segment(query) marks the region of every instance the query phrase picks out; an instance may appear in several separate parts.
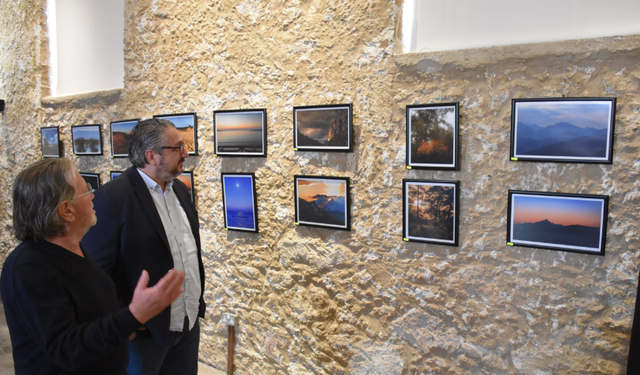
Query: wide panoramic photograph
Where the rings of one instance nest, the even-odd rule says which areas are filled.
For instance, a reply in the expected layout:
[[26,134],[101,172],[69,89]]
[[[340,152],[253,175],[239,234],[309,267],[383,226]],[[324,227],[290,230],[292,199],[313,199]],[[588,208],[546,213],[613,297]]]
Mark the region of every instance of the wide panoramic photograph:
[[532,158],[540,160],[552,160],[556,159],[580,162],[606,162],[611,160],[611,148],[613,129],[613,113],[614,109],[613,100],[559,100],[555,101],[533,100],[514,100],[513,137],[513,147],[512,156],[518,158]]
[[606,220],[606,204],[607,200],[603,197],[582,197],[578,195],[562,195],[544,194],[544,195],[510,192],[509,241],[516,245],[539,247],[546,247],[560,250],[603,253],[603,245],[604,227]]
[[339,229],[350,229],[348,199],[348,178],[312,178],[297,176],[295,177],[296,189],[296,221],[301,224],[338,228]]

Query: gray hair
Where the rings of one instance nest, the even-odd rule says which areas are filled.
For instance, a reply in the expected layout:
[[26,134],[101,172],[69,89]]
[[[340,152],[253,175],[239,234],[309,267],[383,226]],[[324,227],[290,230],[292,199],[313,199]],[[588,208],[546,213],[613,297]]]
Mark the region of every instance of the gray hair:
[[167,139],[166,129],[175,126],[171,121],[162,119],[152,118],[138,123],[131,132],[131,140],[129,152],[129,159],[134,166],[138,168],[143,168],[148,162],[144,153],[148,150],[153,150],[162,155],[162,147],[166,145]]
[[18,174],[13,184],[13,221],[16,238],[21,241],[33,240],[38,241],[43,241],[49,238],[65,234],[67,230],[66,223],[59,217],[58,208],[62,202],[72,199],[76,189],[73,177],[74,166],[72,161],[67,159],[44,159],[29,166]]

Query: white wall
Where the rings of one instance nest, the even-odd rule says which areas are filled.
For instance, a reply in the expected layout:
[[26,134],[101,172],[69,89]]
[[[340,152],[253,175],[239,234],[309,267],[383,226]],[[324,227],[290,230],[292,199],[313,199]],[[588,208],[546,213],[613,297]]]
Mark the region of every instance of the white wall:
[[[61,96],[123,87],[124,77],[124,0],[49,0],[49,23],[51,52],[51,76],[52,96]],[[55,20],[50,19],[55,13]]]
[[640,0],[612,0],[608,1],[594,0],[494,0],[487,1],[470,0],[404,0],[403,35],[404,52],[424,52],[462,49],[517,44],[636,34],[640,34]]

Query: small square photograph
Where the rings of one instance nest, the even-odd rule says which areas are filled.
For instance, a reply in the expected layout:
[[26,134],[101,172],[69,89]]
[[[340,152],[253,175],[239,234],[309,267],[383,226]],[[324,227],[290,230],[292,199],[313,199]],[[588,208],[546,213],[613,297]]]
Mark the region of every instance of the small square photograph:
[[550,98],[546,99],[512,99],[511,160],[518,161],[570,162],[611,164],[612,160],[616,98]]
[[344,230],[351,230],[350,204],[350,181],[348,177],[329,177],[296,175],[294,178],[295,200],[295,219],[296,225],[303,225],[330,228]]
[[110,123],[111,143],[111,153],[112,157],[127,157],[131,141],[131,132],[138,123],[140,119],[116,121]]
[[608,213],[608,196],[520,191],[510,191],[509,196],[507,233],[507,241],[508,245],[522,246],[603,255],[606,241],[606,225]]
[[255,177],[253,173],[223,173],[221,174],[225,228],[228,230],[232,230],[250,232],[258,232],[257,208],[257,203],[255,183]]
[[118,177],[119,176],[124,172],[122,171],[110,171],[110,179],[111,181]]
[[412,105],[406,107],[407,129],[407,166],[411,168],[450,170],[458,170],[459,150],[458,142],[459,138],[459,103],[442,103],[444,104]]
[[267,135],[266,128],[266,109],[253,109],[251,110],[234,110],[214,111],[214,154],[221,156],[253,156],[262,157],[266,156]]
[[411,241],[458,246],[459,210],[459,181],[440,181],[403,179],[403,234],[405,241]]
[[42,127],[41,130],[42,154],[43,158],[57,158],[61,157],[61,150],[59,138],[59,127]]
[[97,190],[100,186],[100,178],[99,174],[93,173],[80,172],[80,174],[86,182],[90,184],[92,186],[93,190]]
[[301,106],[293,107],[294,129],[294,149],[297,151],[327,151],[352,152],[352,104],[341,104],[339,105]]
[[181,174],[176,177],[178,179],[186,185],[189,190],[192,203],[193,202],[195,202],[194,198],[193,177],[193,172],[191,171],[185,171]]
[[74,155],[84,156],[85,155],[103,155],[102,146],[102,140],[101,125],[97,124],[95,125],[82,125],[72,126],[72,135],[73,151]]
[[197,134],[197,118],[196,113],[186,113],[184,114],[154,115],[153,118],[165,119],[172,122],[180,133],[185,144],[185,149],[188,151],[189,155],[198,155]]

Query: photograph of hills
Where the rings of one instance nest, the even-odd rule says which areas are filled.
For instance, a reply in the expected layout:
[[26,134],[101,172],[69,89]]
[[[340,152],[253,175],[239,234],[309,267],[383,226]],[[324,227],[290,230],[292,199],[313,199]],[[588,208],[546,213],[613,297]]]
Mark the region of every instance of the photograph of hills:
[[125,121],[111,122],[112,156],[117,157],[124,157],[128,156],[129,149],[131,141],[131,132],[136,125],[140,121],[136,120],[129,120]]
[[228,155],[238,154],[239,156],[258,155],[264,155],[265,133],[265,122],[266,115],[264,111],[222,111],[214,113],[215,141],[215,154]]
[[251,231],[257,232],[257,219],[255,201],[256,203],[253,179],[253,174],[228,174],[222,173],[222,179],[223,195],[225,222],[225,227],[232,230]]
[[614,109],[612,100],[558,101],[523,101],[515,100],[513,126],[513,134],[514,138],[512,156],[519,158],[552,159],[559,159],[581,161],[597,161],[606,162],[611,160],[611,145],[613,129],[612,114]]
[[295,176],[296,192],[296,222],[306,225],[330,227],[350,230],[350,225],[348,211],[348,178],[313,178],[301,176]]
[[295,139],[296,143],[293,147],[302,148],[341,149],[350,150],[351,142],[351,138],[349,125],[350,113],[350,106],[344,107],[334,107],[294,108],[294,126],[296,135]]
[[456,210],[456,195],[457,183],[430,181],[415,181],[407,180],[404,184],[404,198],[405,210],[404,237],[410,240],[457,245]]
[[165,115],[153,116],[156,118],[165,119],[171,121],[175,126],[178,131],[182,137],[185,144],[185,149],[188,151],[189,155],[197,155],[197,146],[195,141],[196,137],[195,123],[196,121],[196,114],[191,114],[171,115]]
[[409,133],[408,140],[410,142],[407,165],[414,167],[423,167],[456,168],[455,160],[457,143],[457,105],[440,105],[429,107],[425,106],[413,108],[408,107],[408,129]]
[[577,195],[537,195],[533,193],[518,193],[510,192],[510,198],[511,208],[509,226],[509,241],[517,245],[537,247],[548,247],[561,250],[601,253],[603,245],[604,227],[606,220],[606,198],[581,197]]

